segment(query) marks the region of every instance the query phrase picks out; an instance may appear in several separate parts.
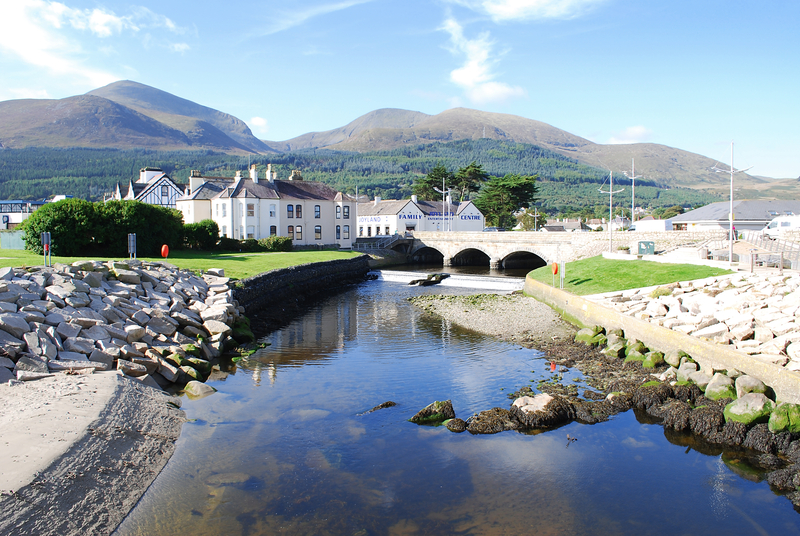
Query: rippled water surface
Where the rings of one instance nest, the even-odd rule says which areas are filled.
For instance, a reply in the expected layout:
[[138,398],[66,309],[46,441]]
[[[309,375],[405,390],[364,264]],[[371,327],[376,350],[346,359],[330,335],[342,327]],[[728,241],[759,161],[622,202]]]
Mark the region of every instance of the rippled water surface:
[[[416,411],[435,400],[451,399],[460,418],[485,409],[510,406],[507,393],[551,376],[543,354],[464,331],[423,314],[405,301],[412,294],[462,291],[371,282],[325,301],[286,327],[263,338],[272,344],[242,363],[228,377],[211,382],[220,392],[206,398],[183,403],[188,417],[172,459],[116,533],[120,535],[240,535],[300,534],[363,535],[463,534],[509,535],[526,534],[765,534],[800,535],[800,517],[789,502],[728,456],[699,453],[683,438],[666,438],[662,426],[639,422],[632,410],[594,427],[575,423],[540,434],[503,433],[489,436],[450,433],[445,427],[418,426],[407,421]],[[391,399],[398,406],[358,415]],[[580,380],[579,372],[564,373],[564,381]],[[578,440],[567,445],[567,433]]]

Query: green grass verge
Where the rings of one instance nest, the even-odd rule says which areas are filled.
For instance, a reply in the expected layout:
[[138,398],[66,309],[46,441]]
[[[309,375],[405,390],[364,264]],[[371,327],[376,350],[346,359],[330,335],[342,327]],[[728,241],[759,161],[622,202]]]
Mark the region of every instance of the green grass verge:
[[[206,270],[210,268],[224,268],[226,276],[239,279],[276,269],[299,265],[308,263],[350,258],[359,255],[359,253],[331,250],[264,253],[252,253],[200,252],[188,250],[170,253],[166,261],[184,269],[195,270]],[[0,267],[10,266],[15,267],[44,265],[44,257],[25,250],[6,250],[0,250]],[[91,257],[60,257],[52,256],[52,263],[69,263]],[[145,261],[161,261],[166,259],[158,258],[140,258]],[[123,261],[125,258],[113,259]]]
[[[577,295],[586,295],[666,284],[703,278],[731,273],[730,270],[699,265],[659,263],[640,260],[620,260],[606,259],[600,256],[566,263],[565,270],[565,290]],[[550,265],[531,271],[529,277],[552,286],[554,279]],[[558,286],[560,275],[555,275],[555,282]]]

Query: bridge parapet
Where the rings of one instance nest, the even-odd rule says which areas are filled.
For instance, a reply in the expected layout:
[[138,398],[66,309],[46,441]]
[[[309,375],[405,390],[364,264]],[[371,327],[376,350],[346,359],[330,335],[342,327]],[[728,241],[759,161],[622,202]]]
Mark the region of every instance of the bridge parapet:
[[567,262],[598,255],[612,247],[628,246],[633,251],[637,251],[639,241],[653,241],[657,250],[667,250],[682,246],[698,245],[713,240],[718,240],[725,237],[726,230],[711,230],[707,231],[621,232],[613,232],[613,241],[610,247],[608,232],[549,233],[543,232],[443,232],[439,231],[427,232],[415,232],[411,253],[427,247],[438,251],[443,255],[446,266],[457,255],[468,250],[478,250],[489,256],[491,264],[499,264],[512,254],[524,252],[531,253],[538,256],[547,263],[560,261]]

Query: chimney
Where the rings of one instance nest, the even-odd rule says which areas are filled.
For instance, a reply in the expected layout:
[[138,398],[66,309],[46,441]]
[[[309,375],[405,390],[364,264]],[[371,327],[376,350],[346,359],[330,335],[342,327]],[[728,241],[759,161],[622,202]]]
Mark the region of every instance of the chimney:
[[269,182],[274,182],[277,173],[272,171],[271,164],[271,163],[267,165],[266,177]]
[[418,202],[418,198],[417,195],[412,195],[411,197],[411,201],[415,204],[419,203]]
[[381,201],[381,197],[377,196],[374,199],[374,206],[377,206]]
[[252,164],[250,168],[250,178],[254,183],[258,183],[258,173],[256,168],[256,164]]
[[236,171],[235,179],[241,179],[241,171],[239,170]]
[[296,181],[300,181],[304,180],[299,170],[292,170],[291,176],[290,176],[289,180]]

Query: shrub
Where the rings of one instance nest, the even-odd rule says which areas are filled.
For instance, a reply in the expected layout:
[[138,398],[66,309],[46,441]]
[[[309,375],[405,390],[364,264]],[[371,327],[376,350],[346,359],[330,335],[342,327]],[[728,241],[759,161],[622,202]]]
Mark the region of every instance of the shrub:
[[217,223],[210,219],[206,219],[196,223],[184,225],[184,244],[193,249],[209,250],[214,249],[219,239],[219,228]]
[[182,243],[183,228],[182,215],[180,211],[134,201],[115,201],[93,203],[80,199],[67,199],[56,203],[47,204],[35,212],[23,223],[24,237],[26,249],[43,254],[40,233],[48,230],[51,234],[51,251],[54,256],[76,256],[90,254],[110,256],[123,256],[128,254],[128,233],[137,234],[137,256],[157,256],[163,243],[174,249]]
[[53,203],[46,204],[29,216],[22,224],[23,236],[27,249],[43,255],[44,250],[41,241],[41,232],[51,232],[51,254],[58,256],[78,256],[92,244],[97,226],[95,209],[93,203],[82,199],[72,198]]
[[240,245],[239,241],[228,237],[221,237],[217,245],[217,250],[228,251],[240,251]]
[[274,252],[284,251],[282,252],[292,251],[293,247],[292,240],[290,237],[273,235],[266,238],[263,238],[258,241],[263,251]]

